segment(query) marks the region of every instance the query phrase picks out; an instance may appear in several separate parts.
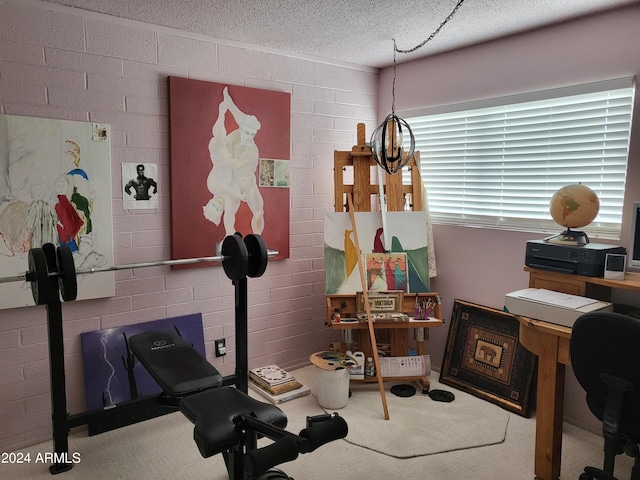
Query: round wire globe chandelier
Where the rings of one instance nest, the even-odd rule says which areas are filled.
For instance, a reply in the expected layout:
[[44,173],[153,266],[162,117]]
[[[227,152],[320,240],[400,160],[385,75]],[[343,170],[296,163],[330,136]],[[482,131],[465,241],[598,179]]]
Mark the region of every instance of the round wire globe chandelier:
[[[397,116],[395,112],[396,53],[410,53],[417,50],[433,39],[449,20],[451,20],[465,0],[459,0],[451,12],[429,37],[416,47],[406,50],[398,49],[395,38],[393,41],[394,46],[393,55],[392,111],[374,131],[371,136],[370,143],[372,154],[377,164],[388,173],[392,175],[398,173],[406,165],[413,155],[415,150],[415,139],[409,124],[403,119]],[[409,137],[409,147],[405,149],[405,136]]]

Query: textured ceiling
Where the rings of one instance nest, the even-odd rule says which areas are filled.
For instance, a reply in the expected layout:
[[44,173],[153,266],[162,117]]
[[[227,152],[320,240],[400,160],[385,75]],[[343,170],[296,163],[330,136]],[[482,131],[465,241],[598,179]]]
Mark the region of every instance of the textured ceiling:
[[[393,38],[400,49],[410,49],[418,45],[430,35],[452,11],[459,0],[398,0],[392,1],[370,0],[247,0],[44,0],[54,3],[205,35],[215,38],[371,67],[385,67],[393,63]],[[639,0],[465,0],[455,16],[429,44],[410,54],[397,54],[397,63],[520,32],[634,3]]]

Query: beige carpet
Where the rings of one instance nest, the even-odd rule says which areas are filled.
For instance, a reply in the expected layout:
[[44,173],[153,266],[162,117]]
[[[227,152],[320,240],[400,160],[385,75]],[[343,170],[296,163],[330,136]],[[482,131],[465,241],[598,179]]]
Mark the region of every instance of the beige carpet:
[[[201,457],[193,440],[193,426],[180,412],[88,438],[85,431],[74,433],[69,439],[70,453],[78,455],[81,461],[70,471],[54,477],[50,476],[47,463],[37,462],[37,456],[52,451],[51,441],[25,448],[21,453],[31,455],[31,463],[0,463],[0,479],[23,480],[127,480],[173,480],[178,479],[201,480],[228,480],[222,456],[218,455],[207,459]],[[525,418],[510,412],[506,441],[481,447],[407,458],[396,458],[354,445],[343,440],[333,442],[280,467],[296,480],[387,480],[391,478],[406,480],[457,480],[469,478],[476,480],[531,480],[533,476],[533,459],[535,432],[535,418]],[[563,432],[562,479],[577,479],[585,464],[601,465],[603,441],[599,436],[565,423]],[[304,425],[306,416],[324,413],[312,396],[306,396],[280,405],[289,418],[289,431],[298,432]],[[624,455],[616,458],[616,478],[629,479],[632,460]],[[407,433],[407,442],[413,442],[414,428]],[[372,413],[377,414],[382,404],[377,404]],[[376,425],[380,420],[373,420],[366,423]],[[301,370],[294,370],[296,376],[301,376]],[[457,396],[463,394],[451,388]],[[431,375],[432,382],[437,373]]]
[[[347,420],[349,431],[346,442],[397,458],[406,458],[495,444],[504,441],[510,416],[506,411],[495,405],[463,392],[455,391],[455,399],[452,403],[437,402],[417,391],[414,396],[405,398],[396,396],[389,391],[392,385],[405,382],[386,382],[385,387],[385,395],[390,419],[385,421],[381,397],[378,384],[353,384],[351,397],[345,407],[336,411]],[[316,382],[315,367],[306,367],[295,372],[296,379],[312,387],[312,392],[316,392]],[[453,391],[450,387],[439,384],[431,375],[431,388]]]

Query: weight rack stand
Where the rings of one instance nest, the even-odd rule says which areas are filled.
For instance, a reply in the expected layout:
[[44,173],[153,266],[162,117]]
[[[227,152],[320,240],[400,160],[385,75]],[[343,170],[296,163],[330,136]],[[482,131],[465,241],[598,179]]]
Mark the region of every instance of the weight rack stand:
[[[70,415],[67,410],[63,320],[58,279],[55,275],[49,275],[46,307],[49,351],[54,462],[49,469],[52,475],[66,472],[73,467],[69,454],[68,436],[71,428],[89,424],[93,422],[101,422],[113,429],[176,411],[175,407],[160,404],[157,396],[148,397],[138,400],[133,400],[109,409],[96,409]],[[243,393],[248,394],[248,312],[247,277],[231,281],[235,287],[236,366],[235,374],[223,377],[223,385],[234,385]],[[49,273],[58,273],[55,249],[52,244],[50,248],[43,246]]]

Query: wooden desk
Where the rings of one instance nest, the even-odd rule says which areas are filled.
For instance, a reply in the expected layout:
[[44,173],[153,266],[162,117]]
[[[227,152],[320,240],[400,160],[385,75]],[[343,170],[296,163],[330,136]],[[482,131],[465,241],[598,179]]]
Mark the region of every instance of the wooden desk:
[[[571,335],[570,328],[524,317],[519,317],[520,325],[520,343],[539,358],[537,392],[535,458],[535,474],[537,479],[546,480],[556,480],[560,477],[561,463],[565,370],[565,365],[570,365],[569,346]],[[529,288],[542,288],[611,302],[612,289],[640,292],[640,273],[626,273],[624,280],[614,280],[597,277],[589,277],[552,272],[525,267],[525,271],[530,273]]]
[[570,328],[524,317],[519,317],[520,324],[519,339],[523,346],[539,357],[538,368],[536,419],[535,457],[534,470],[536,478],[544,480],[556,480],[560,477],[562,442],[565,366],[570,364],[569,352]]
[[596,299],[604,301],[611,301],[611,293],[612,289],[617,289],[638,292],[640,292],[640,273],[626,272],[624,280],[619,280],[607,279],[600,277],[591,277],[553,272],[525,267],[524,270],[530,273],[529,282],[529,288],[542,288]]

